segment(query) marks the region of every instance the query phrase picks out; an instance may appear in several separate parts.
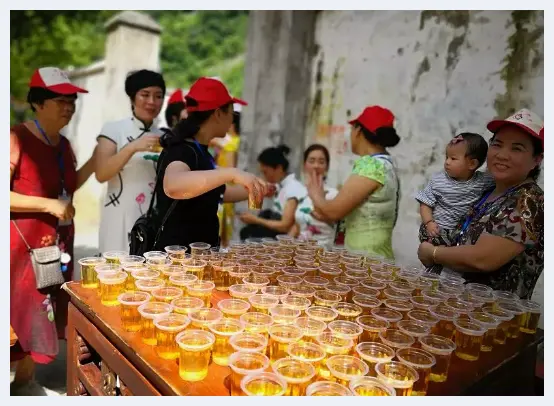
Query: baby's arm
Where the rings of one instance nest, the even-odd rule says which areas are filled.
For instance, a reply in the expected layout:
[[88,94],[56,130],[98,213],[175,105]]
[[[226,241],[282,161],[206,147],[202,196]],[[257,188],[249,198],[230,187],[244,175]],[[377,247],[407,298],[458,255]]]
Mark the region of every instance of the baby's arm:
[[440,232],[439,226],[435,223],[433,215],[433,209],[436,203],[436,199],[434,191],[434,175],[422,191],[420,191],[416,194],[415,198],[420,204],[420,210],[419,210],[422,222],[425,226],[430,236],[433,237],[439,234]]

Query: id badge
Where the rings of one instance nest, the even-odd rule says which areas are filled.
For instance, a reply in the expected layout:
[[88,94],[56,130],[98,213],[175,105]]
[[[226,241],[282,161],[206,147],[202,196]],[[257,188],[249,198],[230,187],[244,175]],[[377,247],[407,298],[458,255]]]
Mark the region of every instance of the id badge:
[[[71,201],[71,196],[67,194],[65,190],[63,190],[61,194],[58,197],[59,200],[70,201]],[[59,226],[68,226],[72,224],[72,219],[68,220],[60,220],[59,222]]]

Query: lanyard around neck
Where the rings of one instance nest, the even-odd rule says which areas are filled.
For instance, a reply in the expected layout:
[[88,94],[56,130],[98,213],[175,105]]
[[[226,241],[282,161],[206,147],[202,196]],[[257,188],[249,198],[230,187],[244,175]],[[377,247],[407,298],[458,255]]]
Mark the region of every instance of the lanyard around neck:
[[209,159],[210,162],[212,166],[212,169],[216,169],[216,164],[214,158],[210,155],[212,154],[207,153],[201,145],[197,140],[193,138],[193,142],[194,142],[197,148],[204,157]]

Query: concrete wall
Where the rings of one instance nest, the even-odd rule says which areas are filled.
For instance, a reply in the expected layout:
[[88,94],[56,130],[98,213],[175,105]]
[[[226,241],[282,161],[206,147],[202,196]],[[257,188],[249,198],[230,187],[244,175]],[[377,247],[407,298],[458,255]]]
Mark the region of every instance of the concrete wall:
[[318,13],[315,31],[315,41],[318,51],[312,63],[310,103],[306,125],[305,143],[322,142],[332,149],[330,182],[339,185],[348,177],[353,156],[350,152],[348,120],[358,115],[366,105],[379,104],[390,108],[397,116],[397,130],[403,141],[390,151],[396,161],[401,178],[402,194],[399,219],[394,234],[395,257],[406,263],[417,262],[417,230],[419,222],[418,206],[411,196],[424,185],[431,175],[442,168],[444,147],[455,134],[466,129],[486,135],[485,122],[496,116],[505,117],[515,109],[527,106],[543,117],[543,12],[474,11],[433,12],[429,11],[325,11]]

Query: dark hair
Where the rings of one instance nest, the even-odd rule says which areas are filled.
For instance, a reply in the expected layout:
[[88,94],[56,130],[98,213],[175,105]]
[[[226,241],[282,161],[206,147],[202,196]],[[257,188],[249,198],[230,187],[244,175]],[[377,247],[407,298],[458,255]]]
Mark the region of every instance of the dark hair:
[[[165,113],[165,117],[167,125],[171,128],[175,126],[179,120],[180,119],[180,115],[182,111],[186,107],[184,102],[178,102],[170,104],[166,107]],[[173,122],[175,117],[177,117],[177,122]]]
[[241,113],[235,111],[233,115],[233,124],[236,132],[239,136],[241,132]]
[[125,92],[133,102],[134,101],[136,94],[142,89],[153,86],[160,87],[162,90],[162,92],[165,96],[166,90],[166,85],[163,77],[160,73],[149,70],[143,69],[142,70],[134,71],[129,73],[125,81]]
[[303,159],[304,163],[306,162],[311,152],[316,151],[320,151],[324,154],[327,164],[328,168],[330,165],[330,155],[328,149],[324,146],[320,144],[312,144],[305,150]]
[[[466,151],[465,156],[478,161],[478,165],[477,169],[482,166],[486,159],[488,150],[488,145],[484,138],[480,135],[475,133],[468,132],[464,132],[457,135],[454,139],[460,139],[457,137],[461,137],[466,144]],[[450,145],[456,144],[452,140],[449,144]]]
[[[530,137],[533,149],[533,156],[535,157],[543,153],[544,149],[543,144],[541,140],[535,137],[528,134],[529,138]],[[536,181],[540,175],[541,169],[539,164],[530,171],[527,177],[532,179]],[[496,134],[494,134],[490,140],[490,144],[495,140]]]
[[366,140],[373,144],[381,146],[386,148],[395,146],[401,141],[394,127],[383,127],[377,128],[375,132],[372,132],[364,127],[361,123],[357,122],[356,121],[355,126],[361,130]]
[[260,163],[275,169],[279,166],[282,166],[284,171],[287,172],[289,167],[289,162],[286,156],[290,153],[290,148],[285,145],[279,145],[281,146],[267,148],[260,153],[257,160]]
[[[166,148],[179,143],[187,139],[191,139],[197,134],[200,129],[200,126],[213,114],[215,110],[209,110],[207,111],[197,111],[189,112],[186,119],[179,120],[171,132],[167,132],[160,137],[160,143],[163,148]],[[196,100],[186,96],[185,100],[187,106],[192,107],[199,105]],[[232,102],[219,107],[220,110],[228,111],[232,104]]]
[[31,87],[28,92],[27,97],[27,101],[29,104],[32,111],[35,112],[36,110],[32,104],[43,105],[46,100],[53,99],[59,97],[71,97],[77,100],[77,94],[72,94],[66,95],[57,93],[45,88],[35,87]]

